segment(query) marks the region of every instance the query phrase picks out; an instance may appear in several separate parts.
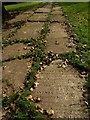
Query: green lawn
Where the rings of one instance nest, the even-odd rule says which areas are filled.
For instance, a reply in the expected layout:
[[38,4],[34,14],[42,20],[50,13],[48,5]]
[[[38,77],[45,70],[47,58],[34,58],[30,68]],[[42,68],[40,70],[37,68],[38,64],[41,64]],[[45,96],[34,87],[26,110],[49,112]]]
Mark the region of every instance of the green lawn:
[[[69,4],[65,3],[62,3],[61,5],[64,12],[64,13],[68,15],[69,21],[73,26],[73,30],[78,36],[80,41],[78,42],[89,45],[90,46],[90,42],[88,41],[88,3],[67,3]],[[89,44],[87,43],[89,42]]]
[[[78,37],[79,38],[77,44],[76,42],[78,50],[76,53],[69,53],[65,54],[68,59],[69,59],[72,64],[82,70],[86,70],[89,73],[90,73],[90,47],[89,34],[88,36],[89,31],[88,20],[89,20],[88,15],[88,3],[85,2],[81,3],[80,2],[74,3],[67,3],[63,2],[65,3],[59,3],[62,8],[63,11],[66,16],[67,14],[68,21],[72,26],[72,33],[75,33]],[[89,75],[88,80],[88,87],[90,87],[90,75]]]
[[25,10],[31,7],[32,7],[43,4],[44,3],[38,2],[23,2],[21,3],[16,4],[6,5],[5,7],[7,11],[11,11],[20,10]]

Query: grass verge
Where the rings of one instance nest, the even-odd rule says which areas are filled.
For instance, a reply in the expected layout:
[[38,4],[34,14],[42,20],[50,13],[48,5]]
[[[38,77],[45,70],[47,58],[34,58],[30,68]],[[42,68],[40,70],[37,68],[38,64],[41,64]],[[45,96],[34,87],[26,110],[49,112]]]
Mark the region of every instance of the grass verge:
[[18,4],[6,5],[5,8],[7,11],[16,11],[25,10],[32,7],[44,4],[40,2],[20,2],[22,3],[19,2]]

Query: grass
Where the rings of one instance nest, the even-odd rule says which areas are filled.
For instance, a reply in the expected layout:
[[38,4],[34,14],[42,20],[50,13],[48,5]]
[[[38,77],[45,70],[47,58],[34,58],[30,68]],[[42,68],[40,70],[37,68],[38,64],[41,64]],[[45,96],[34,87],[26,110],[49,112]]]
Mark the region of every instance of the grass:
[[20,2],[22,3],[19,2],[18,4],[6,5],[5,8],[7,11],[13,11],[18,10],[16,11],[21,10],[25,10],[32,7],[43,4],[44,3],[38,2]]
[[69,22],[70,22],[73,27],[73,32],[76,33],[79,39],[79,42],[83,44],[88,44],[86,45],[90,46],[90,41],[88,41],[88,3],[67,3],[69,4],[65,3],[62,3],[61,5],[64,12],[64,13],[68,15]]
[[[78,3],[59,3],[62,8],[63,11],[66,16],[67,14],[68,21],[67,19],[67,23],[70,23],[72,27],[71,30],[72,28],[72,34],[76,34],[76,36],[78,39],[78,41],[76,43],[77,47],[75,48],[77,49],[76,53],[71,52],[70,54],[70,52],[63,55],[64,56],[69,59],[70,62],[76,67],[81,70],[85,70],[89,73],[87,74],[90,74],[90,47],[90,43],[88,35],[89,31],[88,24],[89,17],[88,19],[88,3],[84,2],[85,3],[80,3],[80,2]],[[87,81],[87,87],[90,88],[90,75],[88,76]]]

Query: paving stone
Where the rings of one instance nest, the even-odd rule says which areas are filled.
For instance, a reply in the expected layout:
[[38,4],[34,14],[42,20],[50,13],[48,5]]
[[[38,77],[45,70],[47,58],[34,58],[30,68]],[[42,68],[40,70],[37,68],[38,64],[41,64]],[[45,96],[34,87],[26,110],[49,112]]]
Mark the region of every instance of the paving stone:
[[49,13],[50,12],[50,8],[40,8],[38,9],[34,12],[43,13]]
[[60,6],[55,6],[57,7],[53,7],[53,10],[58,11],[59,10],[60,11],[61,10]]
[[[6,93],[7,95],[11,95],[13,93],[12,88],[16,91],[20,90],[19,87],[24,87],[24,84],[23,84],[25,81],[25,79],[27,71],[27,62],[29,59],[24,59],[20,60],[15,60],[7,62],[4,62],[3,65],[3,69],[2,73],[3,77],[3,88],[7,90]],[[31,66],[32,62],[28,62],[28,64],[30,64]]]
[[[58,69],[57,64],[50,64],[50,66],[47,66],[45,70],[40,73],[40,77],[37,81],[39,82],[39,86],[32,92],[32,95],[35,97],[40,97],[41,99],[40,106],[41,104],[42,108],[46,109],[46,110],[51,108],[53,109],[55,113],[52,117],[53,118],[59,118],[61,116],[68,118],[71,116],[73,118],[75,118],[77,115],[77,118],[81,118],[88,117],[88,113],[85,113],[81,105],[82,103],[80,101],[82,98],[82,93],[81,86],[83,86],[85,82],[84,83],[84,79],[81,79],[78,74],[79,74],[72,66],[68,65],[65,69],[63,68],[59,68]],[[81,87],[79,88],[78,89],[78,84]],[[43,74],[43,78],[41,77]]]
[[36,14],[32,14],[34,15],[30,17],[29,20],[29,21],[33,21],[31,22],[36,21],[46,21],[46,19],[48,15],[47,13],[34,13]]
[[32,38],[37,39],[39,36],[39,34],[42,28],[43,24],[43,22],[34,22],[36,23],[32,22],[27,22],[22,28],[18,30],[16,34],[11,38],[14,39],[31,39]]
[[28,17],[29,17],[35,12],[31,11],[30,12],[29,10],[27,15],[25,12],[18,15],[13,19],[9,20],[8,23],[11,24],[15,22],[23,20],[24,21],[26,21]]
[[[9,57],[16,56],[24,54],[28,52],[30,52],[30,50],[31,48],[26,45],[22,43],[17,44],[19,43],[11,45],[10,45],[6,47],[4,47],[2,55],[2,60],[8,59]],[[25,49],[26,47],[26,51]]]
[[59,11],[54,10],[53,12],[52,10],[52,15],[62,15],[63,12],[58,10]]
[[9,37],[9,34],[14,31],[15,31],[16,28],[12,28],[8,29],[3,29],[2,32],[2,38],[6,38]]
[[51,20],[51,22],[56,22],[63,23],[65,21],[65,17],[58,14],[53,14]]
[[[64,25],[63,27],[60,23],[53,23],[51,24],[49,30],[50,28],[50,32],[47,37],[47,46],[45,52],[46,50],[46,52],[51,50],[55,53],[59,53],[66,52],[74,50],[74,48],[69,48],[67,47],[69,43],[68,44],[69,39],[68,41],[68,35],[65,31]],[[58,44],[56,44],[57,41]]]

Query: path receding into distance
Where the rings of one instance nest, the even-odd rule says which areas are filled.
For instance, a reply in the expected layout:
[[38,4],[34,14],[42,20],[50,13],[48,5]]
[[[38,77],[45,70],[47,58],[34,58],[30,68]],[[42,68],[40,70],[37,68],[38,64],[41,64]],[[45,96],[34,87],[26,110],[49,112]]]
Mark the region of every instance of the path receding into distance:
[[[88,118],[88,114],[83,98],[82,93],[83,95],[83,86],[85,83],[85,79],[80,77],[80,73],[74,68],[70,65],[69,66],[68,61],[64,61],[60,59],[58,60],[52,61],[49,66],[46,66],[39,74],[37,81],[39,84],[37,88],[32,91],[32,96],[35,97],[40,97],[41,99],[40,103],[39,103],[43,109],[48,110],[52,108],[54,110],[54,114],[52,118],[81,118]],[[20,14],[13,19],[8,21],[8,23],[13,24],[13,22],[15,22],[23,20],[25,23],[21,28],[17,30],[16,34],[11,37],[11,39],[15,40],[16,39],[25,39],[32,38],[39,39],[40,35],[40,32],[43,26],[46,21],[48,15],[51,11],[51,22],[49,26],[50,31],[47,35],[45,39],[47,41],[46,46],[45,53],[49,51],[53,51],[53,53],[58,54],[66,52],[75,50],[75,45],[72,40],[71,41],[68,34],[66,31],[66,27],[64,24],[65,19],[66,19],[63,15],[63,13],[60,6],[57,5],[52,8],[52,4],[50,4],[44,6],[40,8],[29,10],[21,14]],[[3,63],[3,93],[4,95],[8,95],[13,94],[14,91],[19,89],[22,85],[23,88],[23,83],[25,80],[25,76],[27,72],[28,66],[31,67],[32,65],[32,59],[30,58],[28,59],[23,59],[19,60],[17,59],[12,61],[6,62]],[[17,44],[10,45],[3,48],[3,61],[11,56],[24,54],[31,51],[31,47],[26,45],[22,43],[15,43]],[[15,29],[15,26],[14,28],[4,29],[3,30],[3,38],[6,38],[11,31]],[[11,84],[11,86],[7,87],[7,84]]]

